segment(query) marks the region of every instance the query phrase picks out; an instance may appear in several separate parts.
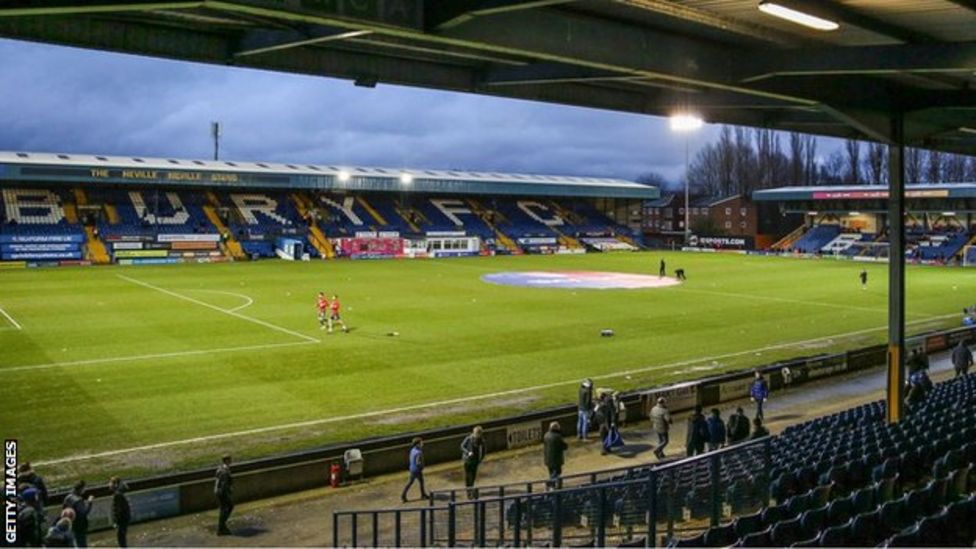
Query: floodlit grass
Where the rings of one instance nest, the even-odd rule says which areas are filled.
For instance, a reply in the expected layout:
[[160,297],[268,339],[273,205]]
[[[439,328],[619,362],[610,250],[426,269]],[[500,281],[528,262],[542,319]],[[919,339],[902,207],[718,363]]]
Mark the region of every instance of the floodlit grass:
[[[596,385],[626,389],[883,341],[885,336],[887,279],[885,265],[868,265],[870,288],[862,291],[857,278],[862,264],[715,254],[637,253],[402,261],[293,263],[274,261],[241,264],[47,269],[0,273],[0,306],[23,327],[19,331],[0,314],[0,422],[4,437],[20,439],[21,458],[43,463],[48,476],[66,482],[70,475],[149,474],[200,466],[228,450],[244,458],[432,426],[482,420],[573,400],[578,379],[600,375]],[[589,270],[656,274],[660,257],[688,272],[688,282],[673,288],[637,290],[567,290],[502,287],[481,282],[483,273],[523,270]],[[908,318],[914,330],[959,324],[958,310],[976,300],[976,271],[922,267],[908,270]],[[319,290],[340,295],[352,333],[328,335],[318,329],[313,299]],[[614,328],[616,337],[600,338],[602,328]],[[478,400],[478,394],[506,393]]]

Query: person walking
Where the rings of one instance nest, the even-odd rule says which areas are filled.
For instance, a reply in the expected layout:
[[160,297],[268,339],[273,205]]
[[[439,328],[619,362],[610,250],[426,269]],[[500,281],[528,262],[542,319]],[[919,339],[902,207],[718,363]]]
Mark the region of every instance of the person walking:
[[40,491],[31,485],[21,484],[27,488],[20,490],[16,520],[17,528],[17,544],[24,547],[42,547],[45,531],[45,519],[42,511],[38,509],[37,499]]
[[94,495],[88,495],[86,499],[84,494],[86,486],[85,480],[79,480],[74,486],[71,493],[65,497],[62,507],[71,509],[74,513],[74,518],[72,522],[72,531],[76,546],[82,548],[87,547],[87,535],[89,523],[88,516],[91,511]]
[[757,417],[753,419],[753,430],[750,438],[754,440],[770,435],[769,431],[764,427],[762,418]]
[[592,382],[589,378],[582,380],[578,393],[578,407],[577,438],[580,440],[586,440],[588,436],[590,416],[593,411],[593,387]]
[[564,462],[564,454],[568,447],[562,436],[560,423],[554,421],[550,423],[548,431],[544,437],[544,458],[545,464],[548,470],[550,480],[554,482],[558,480],[562,473],[562,469]]
[[654,454],[659,460],[663,460],[665,456],[664,450],[669,443],[669,434],[672,423],[670,412],[667,407],[665,398],[660,397],[650,413],[650,418],[652,429],[657,435],[658,439],[658,443],[654,450]]
[[737,407],[736,412],[729,417],[727,424],[727,432],[729,444],[734,444],[747,439],[750,433],[750,421],[745,415],[742,407]]
[[659,278],[662,278],[666,276],[666,264],[664,259],[663,258],[660,260],[659,271]]
[[232,456],[228,454],[222,457],[221,463],[216,470],[215,475],[215,480],[214,493],[219,505],[219,510],[217,532],[217,536],[232,535],[226,523],[234,509],[233,496],[233,478],[231,470]]
[[37,490],[37,507],[42,508],[46,505],[48,498],[48,491],[43,478],[34,471],[30,462],[24,462],[18,467],[17,482],[18,486],[25,483],[28,484]]
[[953,350],[951,357],[955,372],[956,377],[967,375],[971,366],[973,365],[973,356],[970,350],[962,340]]
[[750,396],[752,401],[756,403],[756,417],[764,420],[763,406],[769,395],[769,389],[765,379],[758,370],[754,372],[755,378],[750,387]]
[[475,491],[472,489],[476,481],[477,471],[478,467],[485,457],[486,451],[486,446],[482,434],[483,431],[481,426],[474,426],[472,433],[465,437],[461,444],[462,461],[465,473],[465,485],[467,489],[467,495],[469,499],[475,498]]
[[425,489],[423,473],[424,466],[423,445],[423,440],[419,437],[414,437],[408,457],[409,479],[401,494],[401,502],[408,502],[407,495],[409,490],[416,480],[419,484],[422,499],[428,499],[428,495]]
[[113,526],[116,530],[117,542],[118,547],[128,547],[127,540],[127,531],[131,518],[131,508],[127,497],[125,494],[127,487],[119,477],[112,477],[109,482],[109,488],[113,494],[111,513]]
[[702,412],[702,406],[699,404],[695,406],[693,414],[690,415],[687,422],[686,445],[686,452],[689,457],[704,453],[705,445],[709,437],[707,422]]
[[55,525],[51,526],[46,535],[43,541],[44,547],[77,547],[75,538],[72,533],[73,527],[71,519],[65,518],[60,518]]
[[707,425],[709,433],[708,444],[708,451],[714,451],[720,449],[725,445],[727,438],[727,432],[726,427],[721,418],[720,412],[716,407],[710,410],[710,416],[707,420]]

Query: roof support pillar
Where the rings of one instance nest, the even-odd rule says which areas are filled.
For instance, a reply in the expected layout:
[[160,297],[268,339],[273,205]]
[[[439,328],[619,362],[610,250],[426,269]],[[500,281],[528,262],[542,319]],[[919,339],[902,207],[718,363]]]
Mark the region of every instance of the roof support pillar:
[[904,116],[897,112],[891,119],[891,143],[888,148],[889,158],[889,198],[888,211],[889,253],[888,326],[887,417],[889,424],[901,421],[904,417],[905,367],[905,226],[904,220],[905,194],[905,153]]

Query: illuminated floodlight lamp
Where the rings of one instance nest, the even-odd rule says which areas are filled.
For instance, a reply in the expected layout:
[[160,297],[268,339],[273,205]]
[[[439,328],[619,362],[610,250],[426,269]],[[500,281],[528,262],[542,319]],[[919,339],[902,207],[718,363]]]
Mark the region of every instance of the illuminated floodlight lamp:
[[848,215],[851,216],[860,216],[861,214],[860,212],[856,211],[850,211]]
[[704,123],[703,119],[697,115],[689,113],[677,113],[669,117],[670,128],[672,131],[681,132],[688,132],[700,129]]
[[337,177],[340,182],[344,183],[349,181],[351,177],[351,174],[346,170],[340,170],[338,173]]
[[951,211],[947,211],[945,212],[941,212],[941,215],[944,217],[952,217],[956,216],[956,212]]
[[401,174],[399,178],[400,182],[404,185],[409,185],[413,183],[413,179],[414,179],[412,174],[405,172]]
[[817,30],[824,31],[832,31],[838,29],[839,25],[837,22],[819,17],[794,9],[773,1],[765,0],[761,0],[758,5],[758,9],[764,13],[801,25]]

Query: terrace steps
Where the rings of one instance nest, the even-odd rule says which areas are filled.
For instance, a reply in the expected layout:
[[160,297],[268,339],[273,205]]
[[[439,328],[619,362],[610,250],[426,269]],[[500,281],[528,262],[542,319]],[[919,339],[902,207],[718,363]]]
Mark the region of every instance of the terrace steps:
[[72,224],[77,224],[78,222],[77,208],[75,204],[66,201],[63,205],[63,209],[65,216],[65,220]]
[[84,190],[80,187],[73,188],[73,193],[75,197],[75,203],[79,206],[83,206],[88,204],[87,196]]
[[419,213],[414,210],[403,208],[398,204],[393,207],[397,213],[411,229],[413,232],[418,233],[422,232],[421,230],[411,219],[412,216],[408,215],[408,213]]
[[104,243],[95,233],[94,226],[89,225],[85,227],[87,238],[87,259],[96,264],[106,264],[110,263],[110,256]]
[[121,220],[117,210],[115,206],[111,204],[105,203],[103,206],[106,216],[110,224],[119,224]]
[[374,208],[368,202],[363,196],[357,196],[356,199],[359,204],[365,209],[378,224],[380,226],[386,226],[389,224],[385,218]]
[[803,235],[805,231],[805,227],[801,225],[778,241],[771,246],[771,250],[786,250]]
[[[225,255],[236,260],[246,259],[246,255],[239,243],[228,228],[219,217],[214,206],[209,204],[203,207],[204,212],[208,219],[218,230],[222,237],[221,248]],[[216,196],[209,192],[207,193],[212,202],[216,200]]]
[[328,239],[318,226],[317,222],[314,218],[310,217],[309,213],[314,206],[311,201],[304,193],[298,191],[289,195],[296,206],[300,216],[307,222],[309,231],[308,236],[309,243],[317,250],[321,258],[326,259],[330,259],[335,257],[335,251]]

